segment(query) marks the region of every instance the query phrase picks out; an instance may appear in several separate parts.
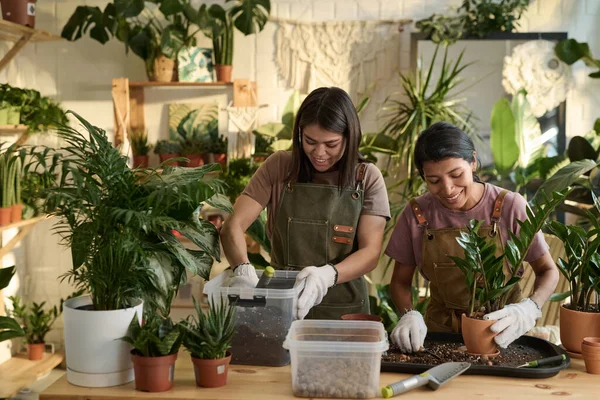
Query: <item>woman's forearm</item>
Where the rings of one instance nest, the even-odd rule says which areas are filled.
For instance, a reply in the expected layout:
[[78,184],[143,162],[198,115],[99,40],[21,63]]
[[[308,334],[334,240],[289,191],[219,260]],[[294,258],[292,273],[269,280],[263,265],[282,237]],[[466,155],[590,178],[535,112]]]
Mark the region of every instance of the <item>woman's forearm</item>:
[[341,262],[335,265],[338,272],[338,276],[337,283],[342,283],[350,281],[366,274],[376,268],[379,257],[379,251],[367,248],[363,248],[350,255]]
[[559,272],[550,255],[546,254],[542,259],[538,260],[531,264],[532,267],[536,276],[534,284],[534,289],[533,293],[530,297],[533,301],[541,307],[549,298],[554,292],[557,286],[559,279]]
[[392,300],[398,311],[403,312],[406,310],[412,309],[413,306],[412,301],[412,285],[399,282],[394,282],[393,279],[390,285],[390,292]]
[[233,266],[249,261],[247,254],[247,247],[245,239],[244,232],[239,225],[230,222],[224,224],[220,234],[220,237],[225,255],[226,258],[230,265]]

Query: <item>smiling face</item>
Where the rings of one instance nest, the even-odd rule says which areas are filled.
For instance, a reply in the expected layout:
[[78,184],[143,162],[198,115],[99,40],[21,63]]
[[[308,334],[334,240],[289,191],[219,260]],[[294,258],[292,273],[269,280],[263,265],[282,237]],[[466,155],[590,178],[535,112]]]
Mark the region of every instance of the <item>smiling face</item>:
[[474,207],[479,201],[483,194],[483,185],[473,181],[473,173],[476,167],[476,161],[469,162],[461,158],[447,158],[438,162],[430,161],[423,163],[423,174],[429,191],[438,198],[442,205],[449,209],[466,211]]
[[335,169],[337,162],[343,157],[345,149],[345,138],[341,133],[324,130],[317,124],[311,124],[302,129],[302,135],[301,139],[303,151],[309,159],[315,170],[319,172],[324,172]]

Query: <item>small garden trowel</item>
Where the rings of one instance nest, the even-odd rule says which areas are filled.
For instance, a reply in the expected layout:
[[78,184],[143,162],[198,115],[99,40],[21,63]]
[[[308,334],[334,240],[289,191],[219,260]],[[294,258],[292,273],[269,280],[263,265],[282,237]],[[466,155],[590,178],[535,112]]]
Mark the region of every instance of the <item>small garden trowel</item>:
[[450,380],[466,371],[471,365],[471,363],[465,362],[446,362],[430,369],[422,373],[386,386],[382,388],[382,395],[385,399],[408,391],[418,387],[426,385],[435,391]]

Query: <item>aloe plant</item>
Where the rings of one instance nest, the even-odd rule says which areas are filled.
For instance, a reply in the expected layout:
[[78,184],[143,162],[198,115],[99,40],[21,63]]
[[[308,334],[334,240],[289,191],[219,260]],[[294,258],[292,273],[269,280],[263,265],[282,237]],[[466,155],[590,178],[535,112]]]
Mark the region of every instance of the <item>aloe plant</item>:
[[[465,274],[466,284],[470,294],[469,309],[469,316],[483,309],[487,313],[499,310],[505,306],[511,290],[520,280],[518,273],[537,232],[541,230],[550,215],[558,205],[562,203],[568,192],[568,188],[560,192],[555,192],[534,203],[533,208],[527,208],[527,220],[518,222],[520,226],[519,237],[510,231],[511,239],[507,241],[504,252],[496,257],[496,246],[494,242],[478,234],[483,221],[471,220],[457,241],[464,250],[463,257],[448,256],[461,270]],[[505,259],[511,269],[508,277],[505,273],[503,267]]]
[[21,186],[20,182],[22,173],[22,162],[21,158],[17,152],[13,151],[13,148],[9,148],[5,152],[0,154],[0,182],[2,190],[0,194],[0,206],[5,208],[21,202]]
[[135,130],[130,133],[130,140],[132,148],[132,151],[135,156],[147,156],[149,152],[152,147],[152,145],[148,143],[148,139],[146,131],[142,130]]
[[228,303],[226,298],[217,299],[213,297],[206,315],[194,297],[193,299],[194,307],[196,314],[181,322],[183,328],[185,332],[184,345],[193,357],[204,359],[216,359],[225,358],[227,350],[231,347],[231,343],[235,329],[235,306]]

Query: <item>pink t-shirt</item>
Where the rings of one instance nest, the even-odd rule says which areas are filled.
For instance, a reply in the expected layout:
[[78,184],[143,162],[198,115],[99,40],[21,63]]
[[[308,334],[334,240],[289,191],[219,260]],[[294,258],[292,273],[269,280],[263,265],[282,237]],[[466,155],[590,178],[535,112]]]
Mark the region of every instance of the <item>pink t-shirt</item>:
[[[483,198],[472,209],[465,211],[454,211],[443,206],[435,196],[428,192],[416,198],[416,200],[429,224],[429,229],[436,229],[465,227],[471,219],[484,220],[486,225],[490,225],[494,202],[499,194],[503,189],[494,185],[485,183]],[[400,215],[385,252],[385,254],[402,264],[421,267],[423,228],[419,227],[411,206],[406,206]],[[527,219],[526,208],[528,202],[518,193],[510,192],[505,196],[499,226],[504,244],[510,239],[509,230],[518,235],[520,227],[517,220],[523,221]],[[549,248],[545,241],[541,230],[536,235],[525,258],[529,262],[535,261],[548,252]]]

